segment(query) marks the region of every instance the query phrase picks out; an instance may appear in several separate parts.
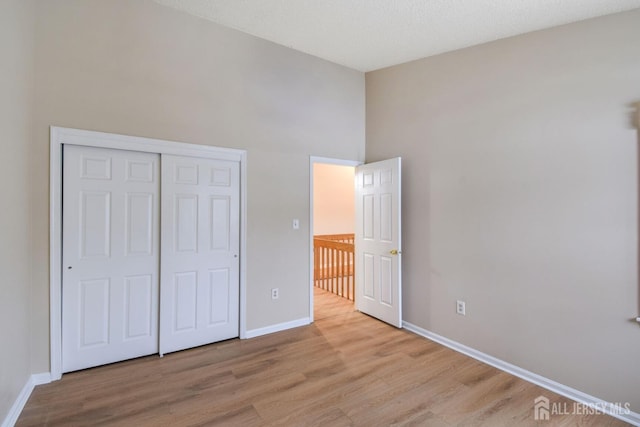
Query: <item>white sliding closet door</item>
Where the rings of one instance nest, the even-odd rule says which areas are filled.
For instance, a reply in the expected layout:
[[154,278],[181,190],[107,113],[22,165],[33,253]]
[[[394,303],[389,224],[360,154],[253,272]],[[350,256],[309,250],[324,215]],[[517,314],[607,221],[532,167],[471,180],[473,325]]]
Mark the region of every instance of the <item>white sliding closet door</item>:
[[162,233],[160,348],[161,354],[232,338],[239,336],[239,180],[239,162],[167,155],[162,155]]
[[159,155],[129,151],[66,145],[64,149],[63,184],[62,319],[62,371],[68,372],[158,352],[159,214]]

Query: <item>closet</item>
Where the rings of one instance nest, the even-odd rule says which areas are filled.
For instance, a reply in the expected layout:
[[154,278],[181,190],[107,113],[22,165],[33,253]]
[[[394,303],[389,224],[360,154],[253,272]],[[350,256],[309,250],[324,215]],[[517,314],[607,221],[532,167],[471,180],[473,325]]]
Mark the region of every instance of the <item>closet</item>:
[[95,133],[77,130],[90,141],[86,144],[62,143],[61,224],[61,372],[68,372],[156,353],[162,354],[215,342],[239,336],[240,276],[240,178],[241,162],[228,155],[216,155],[215,151],[204,156],[171,154],[161,143],[153,153],[154,144],[143,144],[144,151],[90,145]]

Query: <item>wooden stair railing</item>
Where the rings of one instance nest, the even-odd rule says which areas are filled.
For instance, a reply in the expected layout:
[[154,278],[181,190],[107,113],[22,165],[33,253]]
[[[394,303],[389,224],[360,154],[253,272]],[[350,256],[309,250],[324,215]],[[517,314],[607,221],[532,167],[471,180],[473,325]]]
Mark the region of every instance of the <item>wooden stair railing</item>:
[[354,293],[355,279],[354,263],[355,259],[354,242],[354,234],[336,234],[332,235],[320,235],[314,236],[314,282],[315,286],[335,294],[353,301],[355,297]]

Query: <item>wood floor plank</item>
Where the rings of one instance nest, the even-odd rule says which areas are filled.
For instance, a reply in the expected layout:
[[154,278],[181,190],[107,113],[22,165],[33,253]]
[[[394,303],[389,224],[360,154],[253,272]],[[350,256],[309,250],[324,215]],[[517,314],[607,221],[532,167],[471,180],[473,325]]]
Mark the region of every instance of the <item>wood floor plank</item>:
[[[365,426],[502,426],[541,425],[533,418],[533,400],[543,394],[553,402],[574,403],[567,399],[404,330],[397,329],[355,311],[350,301],[315,289],[315,324],[247,340],[232,340],[166,355],[162,358],[151,356],[64,375],[61,381],[36,387],[19,418],[17,426]],[[549,425],[620,426],[627,424],[606,415],[554,415]]]

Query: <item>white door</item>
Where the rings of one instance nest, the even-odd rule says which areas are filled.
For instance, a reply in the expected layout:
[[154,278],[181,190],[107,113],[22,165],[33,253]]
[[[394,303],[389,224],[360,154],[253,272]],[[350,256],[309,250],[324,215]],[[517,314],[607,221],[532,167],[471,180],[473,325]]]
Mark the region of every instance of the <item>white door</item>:
[[401,158],[387,160],[363,165],[356,167],[356,223],[355,242],[356,264],[356,309],[397,327],[402,327],[401,270]]
[[239,162],[163,155],[162,160],[162,235],[160,349],[161,354],[206,344],[239,336]]
[[158,340],[159,227],[158,220],[159,197],[158,154],[65,145],[63,169],[63,208],[62,361],[63,373],[158,352]]

